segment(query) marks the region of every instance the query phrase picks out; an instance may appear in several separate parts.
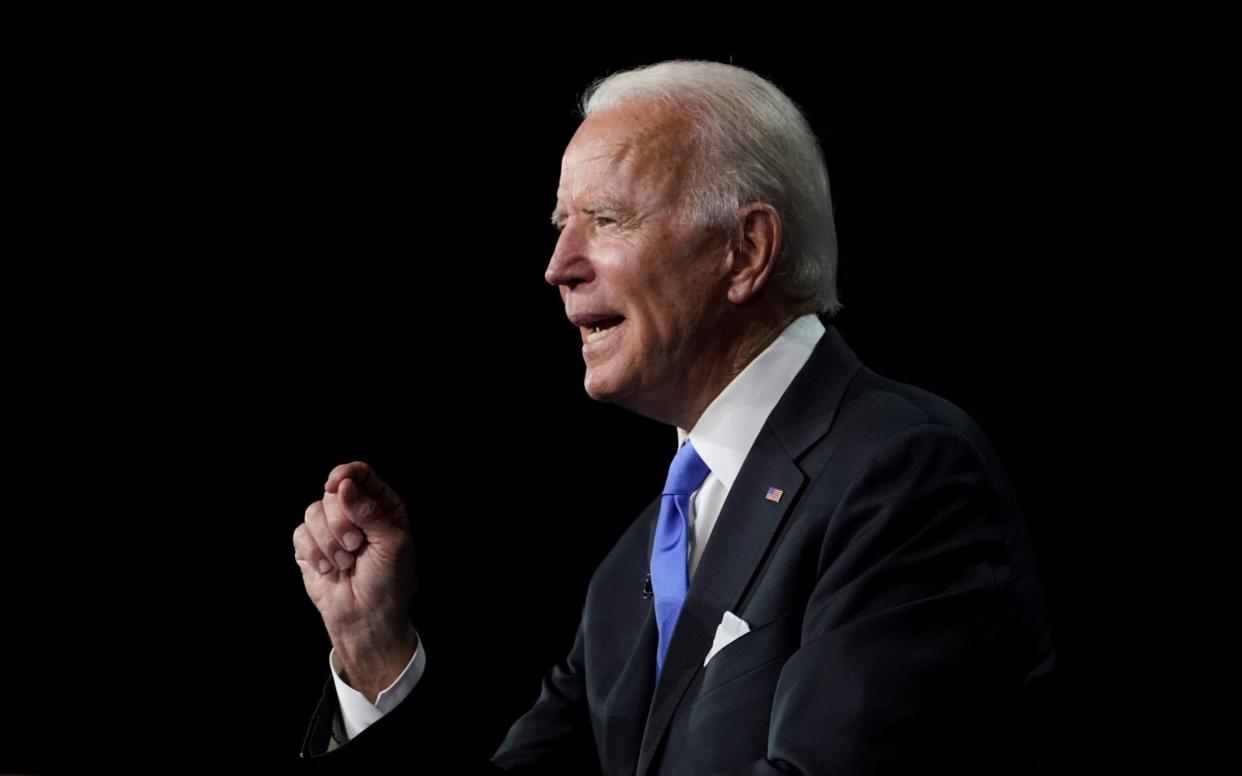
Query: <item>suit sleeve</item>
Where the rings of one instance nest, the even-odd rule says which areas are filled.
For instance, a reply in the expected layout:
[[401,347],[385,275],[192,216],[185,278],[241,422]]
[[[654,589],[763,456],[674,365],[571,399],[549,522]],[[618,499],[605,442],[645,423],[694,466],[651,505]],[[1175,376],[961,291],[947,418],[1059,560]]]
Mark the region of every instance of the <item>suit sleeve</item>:
[[983,773],[1043,772],[1048,763],[1021,762],[1023,670],[1034,658],[1022,649],[1032,639],[1019,637],[1018,625],[1037,604],[1014,579],[1015,554],[1022,552],[1020,519],[997,464],[957,429],[926,424],[899,433],[867,456],[834,508],[821,547],[814,588],[805,612],[800,646],[781,669],[770,721],[767,759],[738,771],[751,774],[887,774],[924,772]]
[[585,676],[585,617],[580,622],[573,646],[568,656],[545,675],[538,700],[510,729],[492,761],[508,772],[593,774],[601,771],[588,709]]
[[510,729],[503,743],[490,759],[471,736],[466,704],[482,700],[462,701],[436,667],[438,661],[429,661],[420,681],[397,707],[346,743],[338,722],[338,700],[332,679],[327,682],[303,743],[301,760],[307,773],[346,774],[400,771],[418,773],[422,767],[437,772],[451,762],[453,774],[537,774],[560,773],[589,774],[600,772],[586,705],[583,665],[584,642],[581,624],[570,655],[545,674],[539,699]]
[[464,709],[436,667],[436,661],[428,661],[425,672],[418,683],[401,703],[352,739],[347,739],[341,727],[337,694],[332,678],[327,680],[305,736],[300,755],[303,772],[318,774],[352,774],[402,772],[417,773],[438,763],[454,763],[455,772],[465,774],[489,774],[498,772],[478,750],[477,743],[471,739]]

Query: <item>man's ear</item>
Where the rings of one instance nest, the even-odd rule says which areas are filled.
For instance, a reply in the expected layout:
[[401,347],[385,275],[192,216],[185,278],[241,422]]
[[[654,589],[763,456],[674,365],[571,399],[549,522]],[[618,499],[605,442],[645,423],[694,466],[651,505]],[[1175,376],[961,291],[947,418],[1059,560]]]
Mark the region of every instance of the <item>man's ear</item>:
[[765,286],[780,249],[783,235],[781,219],[774,208],[767,203],[757,202],[742,207],[738,214],[739,228],[732,240],[730,282],[728,297],[732,303],[741,304],[754,298]]

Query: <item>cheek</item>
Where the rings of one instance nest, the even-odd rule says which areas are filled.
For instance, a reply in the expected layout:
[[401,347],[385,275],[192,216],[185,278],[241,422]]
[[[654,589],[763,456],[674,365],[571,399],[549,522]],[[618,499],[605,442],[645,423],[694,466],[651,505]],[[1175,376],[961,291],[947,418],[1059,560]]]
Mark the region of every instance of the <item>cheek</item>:
[[666,297],[654,290],[642,299],[637,314],[637,324],[635,331],[638,340],[655,355],[661,350],[666,349],[672,336],[677,331],[679,316],[675,299]]
[[658,316],[663,334],[666,338],[683,339],[700,323],[704,306],[704,290],[692,284],[686,283],[684,279],[669,279],[662,291],[660,304],[653,314]]

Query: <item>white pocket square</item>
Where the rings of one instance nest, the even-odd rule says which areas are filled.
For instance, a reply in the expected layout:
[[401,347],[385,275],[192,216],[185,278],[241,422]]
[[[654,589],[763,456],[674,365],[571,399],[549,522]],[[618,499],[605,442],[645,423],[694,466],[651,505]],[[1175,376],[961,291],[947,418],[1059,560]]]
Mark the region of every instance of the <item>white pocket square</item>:
[[717,628],[712,645],[704,661],[705,667],[717,653],[726,646],[750,631],[749,625],[730,611],[725,611],[721,621]]

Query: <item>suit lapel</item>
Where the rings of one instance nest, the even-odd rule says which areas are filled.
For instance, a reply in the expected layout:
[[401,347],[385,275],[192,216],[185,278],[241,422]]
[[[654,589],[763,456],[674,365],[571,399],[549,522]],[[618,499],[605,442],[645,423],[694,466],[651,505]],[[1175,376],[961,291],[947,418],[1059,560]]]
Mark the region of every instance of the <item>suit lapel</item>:
[[[628,659],[619,672],[604,705],[603,716],[606,721],[603,732],[602,753],[610,773],[634,773],[655,679],[655,658],[658,632],[650,600],[642,601],[640,582],[636,577],[634,588],[618,591],[619,600],[615,606],[644,606],[646,615]],[[638,518],[648,527],[644,564],[649,558],[661,500],[658,496]]]
[[[702,665],[725,610],[736,610],[788,512],[795,505],[807,478],[796,461],[808,447],[827,433],[846,388],[861,364],[833,327],[829,326],[813,353],[772,412],[755,441],[727,497],[693,579],[669,645],[661,677],[653,695],[635,773],[645,775],[674,714]],[[769,487],[784,491],[778,502],[766,498]],[[648,663],[654,663],[654,646],[646,656]],[[654,618],[648,624],[654,630]]]
[[604,726],[602,745],[604,761],[608,763],[608,773],[634,773],[635,771],[655,677],[655,658],[658,633],[654,616],[649,616],[645,622],[629,659],[617,677],[616,683],[605,704],[604,716],[608,723]]

